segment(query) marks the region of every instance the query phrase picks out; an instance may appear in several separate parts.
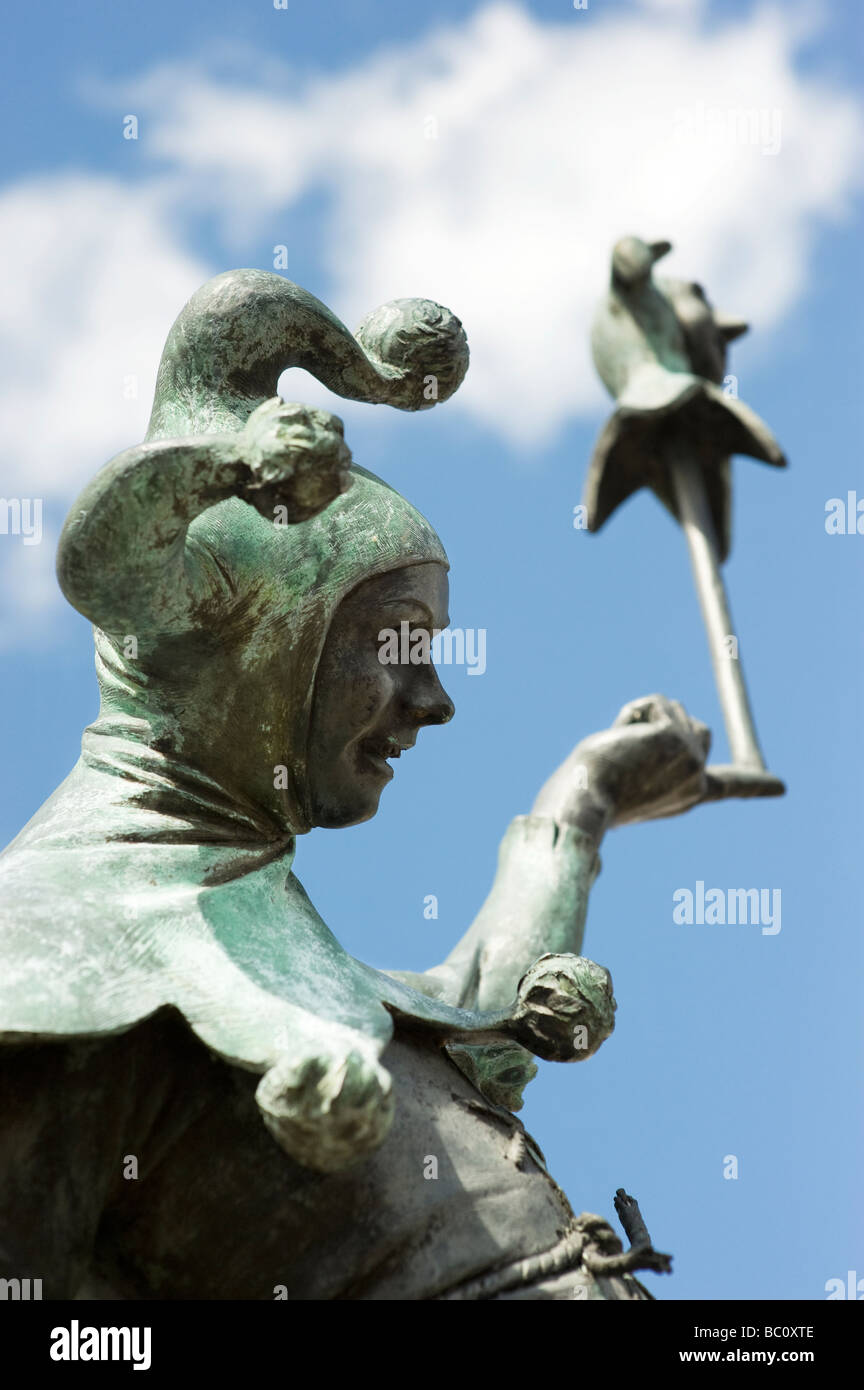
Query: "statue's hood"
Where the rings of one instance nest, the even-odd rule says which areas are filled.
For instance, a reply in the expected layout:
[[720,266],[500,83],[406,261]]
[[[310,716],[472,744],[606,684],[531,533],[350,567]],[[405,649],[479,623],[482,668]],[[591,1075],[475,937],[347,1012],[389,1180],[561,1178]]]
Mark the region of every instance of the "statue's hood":
[[350,489],[314,518],[294,525],[275,525],[240,499],[230,499],[206,510],[189,527],[185,551],[186,570],[197,575],[196,588],[212,593],[194,632],[140,631],[130,650],[125,633],[94,632],[103,716],[112,725],[121,719],[128,736],[206,772],[242,805],[258,797],[259,813],[274,820],[279,828],[300,834],[311,829],[312,817],[307,801],[307,749],[317,669],[331,622],[342,600],[365,579],[429,561],[448,567],[447,555],[433,527],[403,496],[371,472],[353,464]]
[[323,922],[292,871],[296,843],[210,779],[140,743],[135,728],[104,721],[85,732],[81,758],[71,774],[0,857],[0,1042],[10,1044],[122,1033],[166,1006],[179,1011],[202,1042],[229,1063],[264,1074],[305,1047],[316,1056],[322,1041],[381,1055],[392,1034],[394,1016],[443,1040],[488,1041],[501,1017],[449,1007],[350,956]]

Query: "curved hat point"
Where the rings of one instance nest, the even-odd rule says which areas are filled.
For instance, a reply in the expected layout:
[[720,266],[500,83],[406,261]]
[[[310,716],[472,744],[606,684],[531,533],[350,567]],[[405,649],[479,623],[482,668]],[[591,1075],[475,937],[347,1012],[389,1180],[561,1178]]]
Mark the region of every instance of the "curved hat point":
[[468,346],[460,320],[445,307],[422,298],[394,300],[366,317],[355,336],[321,301],[298,285],[273,272],[247,268],[224,272],[204,284],[190,299],[171,328],[162,356],[147,439],[242,427],[254,407],[276,395],[279,377],[289,367],[303,367],[340,397],[412,411],[429,408],[453,395],[468,369]]

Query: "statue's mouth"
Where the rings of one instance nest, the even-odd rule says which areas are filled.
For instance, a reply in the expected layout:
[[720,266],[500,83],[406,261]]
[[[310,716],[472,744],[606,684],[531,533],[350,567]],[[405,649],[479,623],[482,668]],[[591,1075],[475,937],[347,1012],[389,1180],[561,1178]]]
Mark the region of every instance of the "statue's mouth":
[[372,736],[359,746],[359,751],[363,762],[385,776],[389,779],[393,777],[393,770],[387,760],[401,757],[402,752],[413,746],[413,741],[406,742],[391,735]]

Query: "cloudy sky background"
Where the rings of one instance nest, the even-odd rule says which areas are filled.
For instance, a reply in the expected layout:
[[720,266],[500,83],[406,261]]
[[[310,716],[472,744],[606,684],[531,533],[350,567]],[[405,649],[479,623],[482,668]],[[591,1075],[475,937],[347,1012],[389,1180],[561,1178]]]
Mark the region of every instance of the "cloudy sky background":
[[[862,1155],[855,1082],[861,1065],[859,892],[853,866],[860,861],[861,537],[825,535],[825,502],[860,487],[860,203],[864,142],[860,19],[855,6],[595,0],[583,11],[564,3],[332,3],[278,11],[269,0],[69,6],[52,1],[19,14],[4,62],[3,182],[0,192],[1,495],[44,499],[43,543],[0,535],[0,657],[4,665],[4,838],[9,839],[74,763],[81,728],[95,713],[89,626],[64,604],[52,575],[56,535],[76,491],[109,456],[144,435],[163,338],[184,301],[209,276],[236,264],[273,269],[274,247],[287,247],[287,274],[324,299],[350,326],[383,300],[420,293],[452,306],[467,328],[473,359],[464,387],[446,407],[415,418],[339,401],[299,371],[282,380],[286,396],[332,405],[344,419],[355,457],[408,494],[438,527],[453,562],[453,625],[487,628],[488,670],[481,680],[446,671],[458,719],[423,736],[370,825],[301,843],[297,868],[319,909],[349,949],[378,965],[422,968],[445,955],[485,895],[499,835],[577,738],[609,723],[626,699],[660,688],[713,725],[719,762],[725,744],[682,538],[651,497],[641,493],[595,538],[571,527],[592,443],[608,407],[588,357],[587,326],[608,274],[609,245],[625,231],[674,242],[668,272],[695,276],[721,307],[748,317],[754,332],[732,350],[740,394],[774,427],[793,463],[785,476],[743,460],[736,465],[735,538],[728,579],[768,763],[791,785],[785,802],[707,807],[682,821],[619,831],[607,842],[584,950],[613,970],[621,1020],[614,1040],[583,1069],[543,1067],[524,1114],[576,1208],[610,1212],[616,1186],[636,1191],[658,1245],[677,1254],[675,1280],[647,1279],[660,1298],[823,1298],[825,1281],[864,1267],[857,1176]],[[673,926],[671,893],[700,879],[709,885],[782,888],[783,931]],[[739,1156],[740,1179],[723,1181],[724,1155]],[[439,921],[423,919],[425,894],[439,896]],[[123,139],[127,116],[137,117],[138,139]]]

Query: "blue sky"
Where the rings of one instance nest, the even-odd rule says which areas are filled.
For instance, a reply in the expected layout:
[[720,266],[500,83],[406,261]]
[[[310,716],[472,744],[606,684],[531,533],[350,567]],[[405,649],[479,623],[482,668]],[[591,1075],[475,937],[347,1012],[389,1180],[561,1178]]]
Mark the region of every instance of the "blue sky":
[[[450,556],[453,626],[487,629],[487,672],[442,671],[458,713],[449,727],[425,731],[368,825],[301,840],[296,869],[320,911],[349,950],[378,966],[422,969],[444,958],[489,890],[500,835],[579,738],[610,723],[626,700],[660,689],[715,729],[714,760],[726,761],[725,740],[683,538],[650,494],[639,493],[594,537],[571,526],[594,439],[609,409],[587,355],[589,316],[605,282],[610,242],[627,231],[675,242],[668,271],[697,277],[722,307],[750,318],[753,332],[731,349],[740,395],[770,423],[791,459],[786,474],[736,460],[733,549],[726,574],[759,731],[769,764],[790,786],[785,800],[706,807],[679,819],[612,832],[591,902],[584,952],[612,970],[619,1007],[616,1035],[580,1067],[543,1065],[522,1113],[575,1207],[610,1216],[617,1186],[636,1193],[657,1245],[676,1254],[674,1279],[645,1278],[660,1298],[824,1298],[826,1280],[864,1271],[860,1199],[861,943],[856,863],[860,862],[861,536],[826,534],[825,503],[864,486],[860,466],[860,314],[861,20],[856,6],[648,3],[436,4],[336,3],[278,11],[263,0],[71,6],[50,3],[17,11],[3,60],[3,180],[0,191],[3,495],[44,499],[43,543],[0,534],[4,841],[10,839],[73,765],[96,699],[89,625],[62,603],[51,573],[57,531],[78,487],[115,452],[143,435],[161,342],[182,302],[209,275],[238,264],[272,268],[274,246],[288,247],[288,273],[353,324],[379,301],[414,293],[439,298],[463,318],[473,352],[469,377],[452,403],[417,417],[339,403],[354,456],[406,493],[438,528]],[[674,924],[675,890],[705,886],[781,889],[782,930]],[[293,372],[287,395],[332,404],[324,388]],[[772,137],[741,138],[738,114],[755,111]],[[423,918],[425,895],[438,896],[439,919]],[[121,134],[127,114],[140,121],[136,142]],[[723,1179],[725,1156],[738,1157],[738,1180]]]

